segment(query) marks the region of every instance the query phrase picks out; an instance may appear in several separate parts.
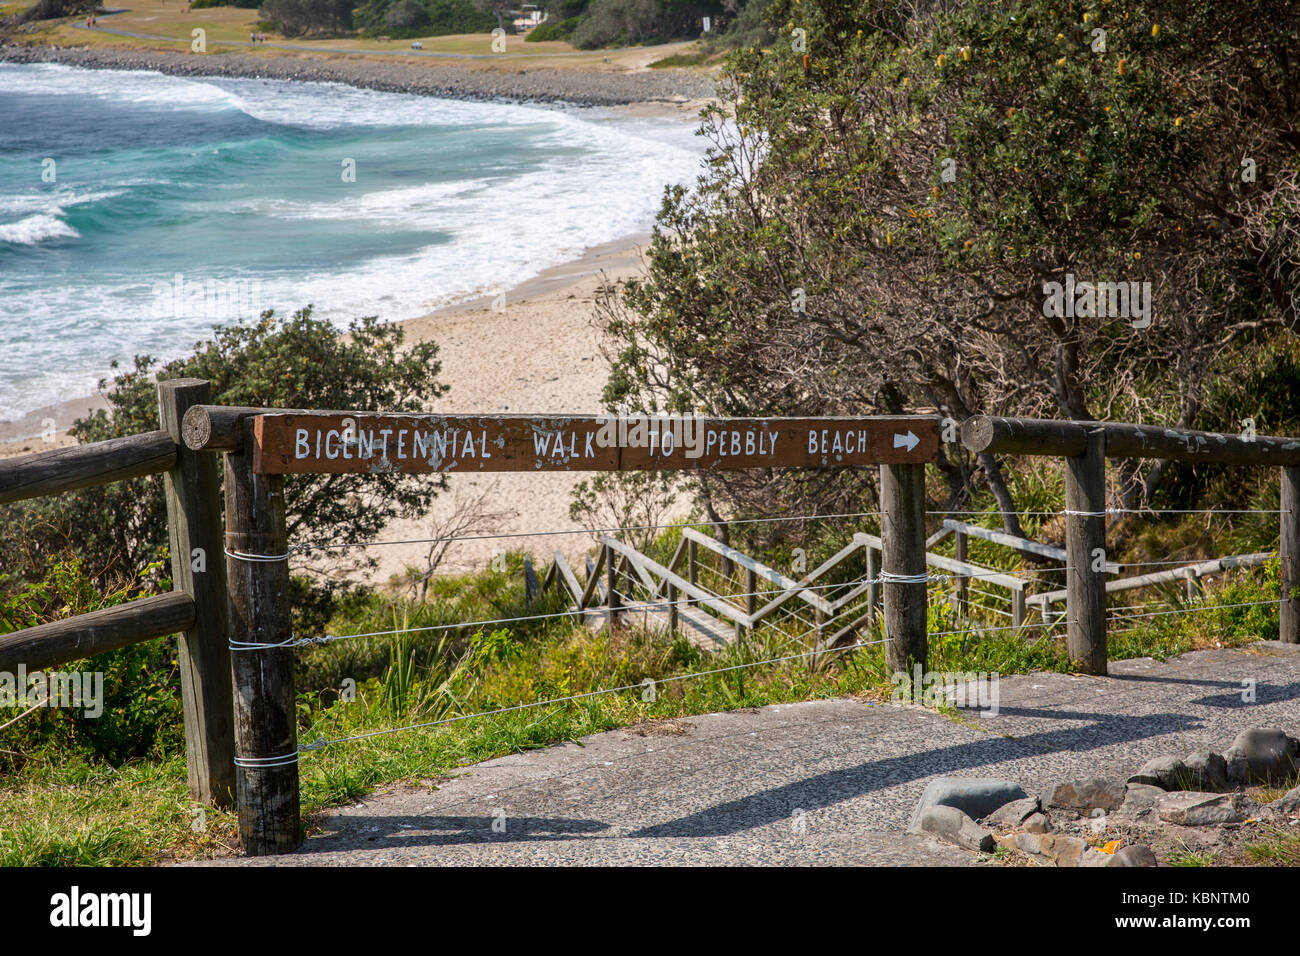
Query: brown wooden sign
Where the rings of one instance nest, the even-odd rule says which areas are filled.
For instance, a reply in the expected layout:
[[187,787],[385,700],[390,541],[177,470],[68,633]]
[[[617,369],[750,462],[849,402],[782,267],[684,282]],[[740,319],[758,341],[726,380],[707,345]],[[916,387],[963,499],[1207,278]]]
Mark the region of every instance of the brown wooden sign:
[[919,463],[934,460],[939,447],[938,418],[930,416],[711,419],[688,416],[496,416],[368,413],[320,414],[283,413],[260,415],[255,422],[255,471],[265,474],[332,473],[436,473],[531,471],[605,471],[859,466],[886,463]]

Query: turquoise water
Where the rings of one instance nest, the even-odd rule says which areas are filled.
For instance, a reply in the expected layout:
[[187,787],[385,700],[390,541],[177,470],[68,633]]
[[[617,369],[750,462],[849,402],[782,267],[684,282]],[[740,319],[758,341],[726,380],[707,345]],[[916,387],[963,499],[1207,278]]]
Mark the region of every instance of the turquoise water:
[[112,362],[144,352],[167,358],[183,354],[217,322],[249,321],[266,307],[285,312],[313,303],[318,314],[341,323],[352,317],[410,318],[472,295],[508,288],[593,246],[649,230],[665,184],[693,182],[701,152],[689,123],[629,119],[611,112],[472,103],[280,81],[169,77],[147,72],[86,71],[55,65],[0,65],[0,350],[0,420],[92,391]]

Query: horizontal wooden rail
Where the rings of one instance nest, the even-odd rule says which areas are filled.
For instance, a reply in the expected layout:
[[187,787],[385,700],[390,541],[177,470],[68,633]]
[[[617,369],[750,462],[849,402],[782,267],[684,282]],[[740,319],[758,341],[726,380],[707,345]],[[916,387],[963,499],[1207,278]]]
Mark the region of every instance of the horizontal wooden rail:
[[177,447],[166,431],[156,431],[0,460],[0,503],[56,494],[87,487],[168,471],[174,467],[177,459]]
[[746,627],[752,626],[749,616],[741,612],[704,589],[670,571],[665,567],[644,556],[629,546],[612,538],[601,536],[600,543],[634,564],[640,564],[651,573],[667,579],[671,583],[681,592],[736,623]]
[[[1067,552],[1063,549],[1004,532],[946,518],[943,523],[945,529],[958,532],[1022,551],[1062,561],[1067,560]],[[1113,562],[1107,562],[1105,566],[1107,573],[1117,574],[1121,569],[1119,565]]]
[[[1024,580],[996,571],[927,552],[925,556],[926,564],[960,576],[976,578],[1018,592],[1026,588],[1027,584]],[[883,545],[880,537],[864,533],[857,533],[853,537],[865,545],[879,550]]]
[[0,670],[13,672],[20,663],[31,671],[86,658],[148,640],[186,631],[194,626],[196,615],[194,599],[182,592],[170,592],[0,636]]
[[[1194,564],[1184,565],[1171,569],[1110,581],[1105,586],[1105,592],[1110,593],[1149,587],[1157,584],[1173,582],[1191,577],[1197,578],[1239,568],[1252,567],[1267,563],[1274,556],[1273,552],[1224,557]],[[1068,593],[1063,589],[1030,596],[1026,603],[1037,605],[1044,609],[1050,604],[1057,603],[1066,599]]]
[[1101,430],[1105,437],[1104,456],[1112,458],[1152,458],[1235,465],[1300,466],[1300,439],[1260,436],[1252,437],[1124,423],[1007,418],[992,416],[974,416],[961,425],[961,439],[966,448],[975,452],[1076,457],[1085,453],[1088,431]]
[[801,584],[780,572],[709,536],[690,528],[684,528],[683,539],[694,541],[776,585],[784,590],[795,590],[798,597],[816,609],[828,615],[833,614],[835,610],[828,601],[811,591],[799,589]]
[[187,410],[182,421],[182,433],[186,446],[192,450],[221,451],[241,451],[243,446],[243,419],[253,416],[283,411],[308,414],[301,410],[277,409],[258,407],[196,405]]

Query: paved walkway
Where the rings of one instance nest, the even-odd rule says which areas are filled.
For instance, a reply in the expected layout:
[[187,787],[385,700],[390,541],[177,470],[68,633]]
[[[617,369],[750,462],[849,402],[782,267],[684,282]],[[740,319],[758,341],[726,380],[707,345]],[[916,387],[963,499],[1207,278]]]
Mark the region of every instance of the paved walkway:
[[[1300,736],[1300,646],[1263,642],[1243,648],[1195,652],[1161,664],[1147,658],[1113,664],[1108,679],[1043,673],[1002,679],[998,717],[964,716],[957,721],[923,709],[838,699],[695,717],[591,736],[583,741],[488,761],[433,790],[405,786],[382,791],[327,816],[323,832],[288,857],[213,861],[218,865],[779,864],[961,865],[975,862],[973,855],[903,835],[911,809],[929,779],[939,775],[994,776],[1016,780],[1031,794],[1062,778],[1090,775],[1126,776],[1149,757],[1201,748],[1223,749],[1247,726],[1279,727]],[[1243,681],[1254,681],[1256,703],[1242,702]]]

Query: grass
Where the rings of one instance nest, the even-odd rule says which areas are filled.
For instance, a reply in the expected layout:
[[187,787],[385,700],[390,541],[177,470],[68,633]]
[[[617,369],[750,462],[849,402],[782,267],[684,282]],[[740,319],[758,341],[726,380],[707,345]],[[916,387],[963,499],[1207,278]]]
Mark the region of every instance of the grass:
[[[622,69],[643,67],[650,59],[684,49],[691,41],[681,41],[656,47],[579,51],[564,40],[524,43],[523,36],[507,36],[505,53],[493,54],[491,37],[488,33],[402,39],[385,42],[358,36],[318,37],[288,39],[278,34],[266,33],[267,42],[292,46],[291,50],[247,46],[250,32],[257,31],[261,18],[258,10],[232,7],[208,7],[187,11],[184,0],[134,0],[123,12],[100,17],[96,30],[77,29],[74,24],[84,19],[75,17],[60,21],[44,21],[33,34],[16,35],[17,42],[138,49],[188,50],[194,28],[204,29],[208,56],[238,51],[268,57],[295,57],[314,53],[328,58],[347,54],[326,54],[325,50],[363,51],[396,54],[409,50],[411,42],[420,40],[425,54],[485,57],[481,59],[454,61],[470,69],[496,69],[520,59],[529,66],[565,69]],[[450,61],[401,55],[400,61],[415,66],[431,62],[445,66]],[[118,30],[167,38],[163,40],[116,36],[107,30]]]
[[[459,623],[559,613],[557,597],[529,606],[521,594],[520,555],[511,555],[508,569],[435,580],[424,604],[369,594],[346,601],[325,629],[331,635],[403,630],[398,637],[359,637],[301,651],[298,668],[300,745],[322,739],[341,742],[305,754],[301,766],[303,809],[309,823],[328,807],[352,801],[380,785],[404,780],[431,785],[470,764],[608,730],[727,710],[846,696],[874,702],[887,701],[894,686],[879,645],[849,651],[819,670],[806,658],[767,663],[805,649],[780,628],[767,629],[708,657],[683,640],[633,627],[594,632],[560,617],[517,622],[503,628],[466,629]],[[0,783],[0,865],[138,865],[228,853],[235,842],[232,815],[209,810],[197,831],[181,755],[111,767],[101,759],[41,751]],[[932,670],[1013,673],[1071,670],[1060,640],[1033,640],[1009,630],[974,632],[958,624],[947,605],[933,601],[930,610]],[[1164,656],[1215,644],[1231,645],[1276,636],[1276,605],[1147,619],[1111,643],[1112,657]],[[1209,605],[1245,604],[1276,587],[1276,565],[1206,595]],[[1261,862],[1284,862],[1296,854],[1295,839],[1283,834],[1252,851]],[[631,689],[445,723],[437,722],[538,701],[551,701],[613,688]],[[1178,865],[1208,865],[1212,860],[1187,853]],[[344,739],[378,731],[397,731],[350,741]],[[859,635],[864,642],[881,638],[878,631]],[[653,694],[644,693],[645,680],[655,681]]]

